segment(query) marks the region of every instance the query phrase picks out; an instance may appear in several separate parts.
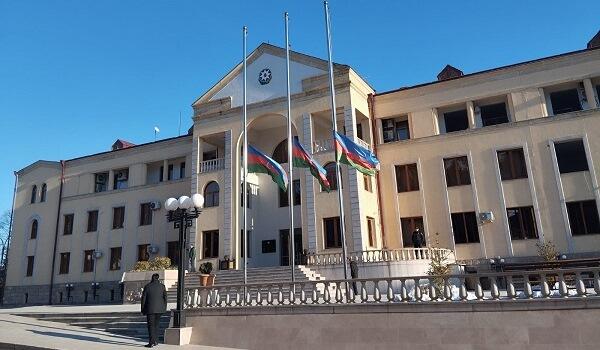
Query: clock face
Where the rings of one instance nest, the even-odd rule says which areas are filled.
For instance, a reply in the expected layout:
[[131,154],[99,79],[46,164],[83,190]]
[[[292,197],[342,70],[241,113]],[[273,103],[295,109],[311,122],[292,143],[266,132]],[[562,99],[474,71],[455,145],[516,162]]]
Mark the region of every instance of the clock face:
[[272,73],[270,69],[269,68],[265,68],[259,72],[258,80],[261,85],[265,85],[269,83],[270,82],[272,77]]

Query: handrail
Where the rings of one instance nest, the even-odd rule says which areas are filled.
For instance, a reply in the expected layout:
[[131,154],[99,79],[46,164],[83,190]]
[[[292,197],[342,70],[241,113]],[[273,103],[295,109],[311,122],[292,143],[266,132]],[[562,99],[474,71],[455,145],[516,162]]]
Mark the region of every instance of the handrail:
[[[348,253],[348,260],[361,263],[378,262],[392,262],[401,261],[424,260],[430,260],[434,254],[444,254],[449,260],[453,260],[454,256],[451,250],[443,248],[403,248],[399,249],[393,249],[373,250],[357,251]],[[324,253],[309,253],[306,265],[312,266],[333,265],[343,264],[343,258],[341,252],[326,252]]]
[[224,158],[218,158],[216,159],[208,160],[200,162],[199,171],[201,173],[206,173],[220,170],[224,169],[225,165]]

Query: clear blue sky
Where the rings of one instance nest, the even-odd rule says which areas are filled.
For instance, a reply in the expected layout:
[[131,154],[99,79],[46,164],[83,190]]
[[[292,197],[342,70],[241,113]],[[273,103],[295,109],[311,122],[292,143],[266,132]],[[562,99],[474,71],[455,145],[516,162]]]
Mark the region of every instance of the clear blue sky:
[[[39,159],[60,160],[107,150],[115,139],[122,138],[137,143],[153,141],[153,125],[159,125],[161,138],[177,136],[179,111],[183,116],[183,131],[191,125],[191,103],[241,60],[241,27],[246,24],[250,30],[248,46],[251,50],[264,41],[283,46],[283,11],[290,12],[290,41],[294,50],[324,58],[326,54],[322,0],[286,1],[121,1],[54,0],[50,1],[0,0],[0,158],[0,210],[10,209],[12,198],[13,172]],[[584,48],[587,42],[600,28],[600,1],[522,1],[417,1],[331,0],[334,60],[352,66],[379,91],[431,81],[445,64],[452,64],[467,73]]]

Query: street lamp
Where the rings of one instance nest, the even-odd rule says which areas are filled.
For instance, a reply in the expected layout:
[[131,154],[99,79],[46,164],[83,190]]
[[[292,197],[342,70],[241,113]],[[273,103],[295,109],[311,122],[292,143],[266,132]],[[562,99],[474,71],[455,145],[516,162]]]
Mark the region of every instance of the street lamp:
[[184,292],[184,280],[185,276],[184,265],[186,254],[185,250],[187,237],[185,228],[192,227],[193,219],[198,217],[204,204],[204,197],[200,194],[194,194],[191,198],[186,196],[182,196],[178,199],[170,198],[165,201],[165,207],[168,211],[167,215],[168,221],[174,223],[174,228],[179,229],[179,252],[178,273],[177,296],[177,307],[173,314],[173,328],[180,328],[185,327],[185,318],[183,306]]

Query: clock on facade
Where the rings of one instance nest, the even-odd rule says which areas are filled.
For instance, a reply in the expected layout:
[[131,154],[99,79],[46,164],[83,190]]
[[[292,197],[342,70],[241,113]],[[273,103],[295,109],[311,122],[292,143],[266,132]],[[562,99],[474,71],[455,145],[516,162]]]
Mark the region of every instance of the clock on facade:
[[265,85],[269,83],[270,82],[272,77],[272,73],[270,69],[269,68],[265,68],[259,72],[258,80],[261,85]]

